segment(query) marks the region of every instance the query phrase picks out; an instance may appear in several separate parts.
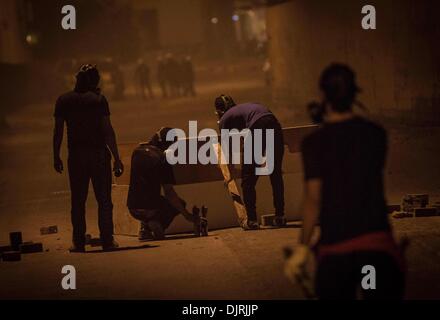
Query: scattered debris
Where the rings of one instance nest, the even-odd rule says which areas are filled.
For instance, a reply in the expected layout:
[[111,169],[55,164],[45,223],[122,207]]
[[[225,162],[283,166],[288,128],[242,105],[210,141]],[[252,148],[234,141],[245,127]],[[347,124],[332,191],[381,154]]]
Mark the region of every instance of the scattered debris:
[[403,198],[402,203],[402,211],[405,212],[413,212],[415,208],[425,208],[429,203],[429,195],[427,194],[408,194]]
[[[429,194],[409,194],[404,196],[401,207],[399,210],[395,210],[392,214],[392,217],[398,219],[402,218],[419,217],[425,217],[436,216],[440,215],[440,203],[436,202],[433,206],[429,206]],[[395,207],[390,205],[388,208],[390,211],[390,207]]]
[[416,208],[414,209],[414,213],[415,217],[424,217],[437,216],[438,214],[437,208],[433,207],[427,207],[423,208]]
[[261,218],[261,225],[264,226],[272,226],[275,218],[275,215],[273,214],[269,214],[271,215],[262,215]]
[[0,255],[4,252],[11,251],[13,250],[11,246],[9,245],[5,246],[0,246]]
[[9,235],[10,240],[10,244],[14,251],[19,251],[20,247],[20,246],[23,242],[22,237],[22,233],[20,232],[11,232]]
[[399,204],[392,204],[394,205],[389,205],[387,206],[388,210],[388,214],[391,214],[395,212],[400,212],[401,210],[401,205]]
[[391,216],[396,219],[408,218],[412,218],[414,215],[411,213],[403,212],[401,211],[397,211],[393,213],[392,214]]
[[23,242],[23,237],[21,232],[11,232],[9,235],[10,241],[10,245],[0,246],[0,257],[5,261],[21,261],[21,254],[27,254],[40,252],[44,251],[42,243],[35,243],[31,241]]
[[2,257],[3,261],[8,262],[22,261],[21,260],[21,252],[19,251],[7,251],[2,253]]
[[54,234],[58,233],[58,228],[55,224],[54,226],[45,227],[41,227],[40,230],[40,234],[43,235],[47,235]]
[[45,251],[43,249],[43,245],[42,243],[26,242],[20,245],[20,252],[23,254],[36,253]]
[[99,238],[95,238],[90,235],[91,234],[86,234],[86,245],[90,245],[92,247],[97,247],[102,245],[101,239]]

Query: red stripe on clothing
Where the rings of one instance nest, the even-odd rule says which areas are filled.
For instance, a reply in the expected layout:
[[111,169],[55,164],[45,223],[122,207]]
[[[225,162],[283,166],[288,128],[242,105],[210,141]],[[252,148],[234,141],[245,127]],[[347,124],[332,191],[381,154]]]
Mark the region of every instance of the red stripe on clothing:
[[397,245],[391,233],[389,232],[382,231],[380,232],[369,233],[354,238],[333,244],[322,245],[318,245],[317,252],[317,259],[319,263],[325,256],[336,255],[341,255],[364,251],[384,252],[395,258],[395,259],[402,271],[405,271],[405,264],[401,250]]

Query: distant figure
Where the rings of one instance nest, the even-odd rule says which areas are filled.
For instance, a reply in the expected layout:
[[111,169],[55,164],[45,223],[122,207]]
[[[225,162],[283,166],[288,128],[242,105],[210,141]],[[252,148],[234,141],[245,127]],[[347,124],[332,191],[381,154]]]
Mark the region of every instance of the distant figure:
[[184,96],[185,94],[185,80],[184,67],[185,62],[183,58],[181,59],[176,59],[176,69],[175,73],[176,79],[176,92],[177,96]]
[[152,99],[154,98],[154,94],[152,88],[150,80],[150,70],[148,66],[144,61],[143,59],[139,59],[138,64],[135,71],[135,75],[136,81],[138,85],[138,90],[139,88],[141,98],[145,100],[146,96],[145,93],[145,89],[149,90],[148,91],[149,98]]
[[116,100],[123,100],[125,96],[125,85],[124,76],[119,66],[115,64],[112,67],[111,71],[111,75],[114,87],[114,94],[113,98]]
[[175,97],[179,96],[178,87],[179,89],[179,79],[178,81],[179,73],[179,67],[178,63],[174,57],[173,54],[169,53],[166,55],[165,66],[165,76],[170,95],[173,97]]
[[271,63],[269,59],[266,59],[263,65],[263,66],[262,70],[264,74],[265,82],[266,86],[268,87],[271,85],[272,81],[271,67]]
[[186,56],[182,63],[182,70],[181,70],[183,78],[183,92],[184,96],[196,96],[195,87],[195,83],[194,85],[195,79],[194,68],[192,60],[190,56]]
[[167,75],[166,64],[164,60],[160,55],[157,59],[157,78],[162,94],[163,99],[168,97],[167,82]]
[[[177,194],[173,186],[175,183],[173,171],[171,166],[166,160],[165,151],[173,142],[166,141],[166,135],[172,128],[162,128],[146,143],[140,144],[133,152],[131,162],[130,184],[128,194],[127,205],[132,216],[136,219],[141,221],[141,228],[139,234],[139,240],[155,239],[159,240],[164,238],[165,231],[170,225],[176,216],[182,214],[186,220],[195,223],[200,223],[200,217],[193,216],[186,208],[186,204]],[[163,188],[164,196],[160,195]]]
[[54,115],[55,119],[55,125],[53,141],[54,167],[58,173],[62,173],[64,168],[60,155],[60,150],[63,138],[64,124],[67,123],[68,153],[68,166],[71,194],[71,219],[73,227],[73,245],[70,252],[85,252],[86,228],[85,205],[88,194],[89,182],[92,181],[93,187],[98,205],[98,218],[101,242],[104,250],[110,250],[118,247],[113,238],[113,229],[111,189],[112,185],[111,153],[114,158],[113,171],[118,178],[123,172],[123,165],[120,159],[116,142],[115,133],[111,124],[109,106],[107,100],[100,92],[98,85],[101,78],[96,67],[91,65],[83,65],[76,76],[76,85],[74,90],[59,97],[56,103]]
[[[321,76],[320,87],[324,99],[322,103],[324,111],[322,126],[303,140],[302,147],[304,174],[303,225],[299,244],[286,264],[285,272],[292,281],[303,278],[304,267],[313,255],[311,247],[315,245],[312,241],[316,224],[320,223],[320,238],[315,248],[317,264],[315,286],[318,297],[322,299],[356,299],[358,291],[364,299],[402,299],[404,295],[404,264],[402,252],[394,240],[388,219],[387,208],[384,192],[384,169],[387,152],[387,134],[383,127],[353,113],[353,106],[357,104],[356,97],[359,92],[355,74],[347,65],[333,64],[325,69]],[[372,266],[375,270],[373,275],[370,267],[367,272],[363,271],[365,266]]]

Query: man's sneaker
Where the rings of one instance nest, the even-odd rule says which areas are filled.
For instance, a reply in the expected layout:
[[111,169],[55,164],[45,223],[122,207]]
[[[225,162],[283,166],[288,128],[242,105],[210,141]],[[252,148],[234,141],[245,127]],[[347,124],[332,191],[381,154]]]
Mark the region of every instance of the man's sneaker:
[[287,225],[287,221],[285,217],[283,216],[276,216],[273,221],[273,224],[271,224],[275,227],[285,227]]
[[163,240],[165,237],[164,229],[160,222],[153,220],[152,220],[148,222],[148,228],[151,230],[152,234],[154,240]]
[[256,230],[260,229],[260,226],[257,221],[249,220],[245,222],[242,225],[243,230]]
[[154,238],[152,233],[144,223],[142,223],[141,226],[139,233],[138,239],[141,241],[151,240]]
[[77,245],[73,244],[69,249],[69,252],[72,253],[82,253],[86,252],[85,247],[84,245]]
[[107,243],[103,243],[102,246],[103,251],[113,251],[117,249],[118,247],[119,249],[119,245],[116,241],[112,240],[114,241]]

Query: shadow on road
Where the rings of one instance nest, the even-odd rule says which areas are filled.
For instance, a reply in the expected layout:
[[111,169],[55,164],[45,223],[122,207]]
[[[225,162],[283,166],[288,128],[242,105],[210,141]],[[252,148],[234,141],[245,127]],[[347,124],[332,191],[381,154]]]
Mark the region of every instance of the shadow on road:
[[105,251],[101,249],[99,250],[93,250],[84,252],[87,254],[96,253],[107,253],[124,251],[135,250],[145,249],[152,248],[160,247],[156,245],[151,245],[145,244],[144,245],[134,246],[120,247],[109,251]]

